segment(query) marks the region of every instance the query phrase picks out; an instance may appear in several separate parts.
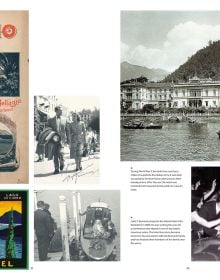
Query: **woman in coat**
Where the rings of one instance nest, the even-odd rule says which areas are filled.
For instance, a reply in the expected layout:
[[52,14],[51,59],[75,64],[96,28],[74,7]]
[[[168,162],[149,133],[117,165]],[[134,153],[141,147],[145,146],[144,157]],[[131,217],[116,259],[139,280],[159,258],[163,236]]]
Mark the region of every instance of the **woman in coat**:
[[80,118],[79,114],[75,113],[72,113],[72,121],[69,125],[68,129],[70,150],[70,158],[74,158],[75,159],[76,167],[76,171],[81,170],[82,170],[81,159],[82,158],[83,148],[86,143],[86,132],[84,122],[81,121]]

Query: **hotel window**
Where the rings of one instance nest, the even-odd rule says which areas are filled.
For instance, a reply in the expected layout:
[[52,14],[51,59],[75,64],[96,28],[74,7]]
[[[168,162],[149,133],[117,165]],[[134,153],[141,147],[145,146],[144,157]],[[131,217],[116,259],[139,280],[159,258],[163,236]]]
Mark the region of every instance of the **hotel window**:
[[157,99],[157,95],[155,93],[154,98]]
[[164,93],[165,92],[168,90],[164,89]]
[[208,101],[205,101],[205,106],[208,107]]
[[184,100],[182,103],[183,107],[187,106],[186,105],[186,102]]
[[208,95],[208,90],[205,91],[206,95],[207,97]]
[[138,92],[136,95],[136,99],[138,99]]
[[162,92],[162,89],[158,90],[161,92]]
[[216,90],[214,88],[213,93],[215,97],[216,95]]
[[185,90],[182,91],[184,98],[186,94],[185,95]]
[[216,101],[213,101],[213,105],[216,106]]
[[150,99],[152,100],[152,95],[150,95]]
[[159,96],[160,100],[162,97],[160,94]]

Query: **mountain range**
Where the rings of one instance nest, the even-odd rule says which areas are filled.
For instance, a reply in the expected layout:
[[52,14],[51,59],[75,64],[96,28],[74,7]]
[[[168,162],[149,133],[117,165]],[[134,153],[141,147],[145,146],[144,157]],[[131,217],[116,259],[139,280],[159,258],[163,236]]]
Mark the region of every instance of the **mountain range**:
[[213,42],[209,41],[207,46],[197,51],[195,54],[188,58],[186,62],[178,67],[174,72],[170,73],[164,70],[160,69],[150,69],[146,67],[139,66],[130,64],[127,62],[121,62],[121,82],[127,80],[134,78],[137,78],[141,76],[145,76],[149,80],[155,81],[170,82],[186,82],[194,76],[198,76],[200,78],[210,78],[213,80],[220,80],[220,40]]
[[[14,235],[17,237],[22,236],[24,234],[23,231],[23,227],[22,225],[18,225],[14,227]],[[3,237],[7,237],[8,235],[9,230],[10,229],[6,228],[2,230],[0,230],[0,238]]]
[[195,54],[188,58],[188,60],[172,73],[167,76],[163,81],[164,82],[169,82],[173,81],[176,82],[180,81],[187,82],[190,77],[197,76],[200,78],[210,78],[213,80],[220,80],[220,41],[214,41],[216,42],[209,41],[208,46],[205,47],[197,51]]
[[148,78],[149,80],[154,81],[160,81],[166,77],[166,76],[170,73],[165,70],[161,69],[152,69],[145,67],[131,64],[127,62],[122,62],[120,66],[121,66],[121,82],[126,81],[124,80],[129,80],[133,78],[137,78],[141,76],[144,76]]
[[[20,212],[14,211],[13,212],[13,219],[15,224],[22,224],[22,214],[18,213]],[[0,223],[7,224],[9,223],[10,212],[12,211],[9,211],[5,213],[0,217]]]

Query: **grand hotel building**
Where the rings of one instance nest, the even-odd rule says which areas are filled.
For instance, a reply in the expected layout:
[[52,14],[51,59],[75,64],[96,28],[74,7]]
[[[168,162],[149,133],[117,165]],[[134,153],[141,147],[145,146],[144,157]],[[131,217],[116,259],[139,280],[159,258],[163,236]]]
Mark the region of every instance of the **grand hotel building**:
[[133,82],[121,83],[121,104],[124,109],[132,109],[137,110],[142,109],[144,105],[149,104],[153,105],[154,107],[167,108],[167,107],[174,108],[194,107],[195,108],[201,107],[210,108],[215,108],[220,107],[220,81],[212,81],[212,79],[200,79],[195,76],[192,78],[188,80],[190,81],[183,83],[165,83],[147,82],[143,83],[137,82]]

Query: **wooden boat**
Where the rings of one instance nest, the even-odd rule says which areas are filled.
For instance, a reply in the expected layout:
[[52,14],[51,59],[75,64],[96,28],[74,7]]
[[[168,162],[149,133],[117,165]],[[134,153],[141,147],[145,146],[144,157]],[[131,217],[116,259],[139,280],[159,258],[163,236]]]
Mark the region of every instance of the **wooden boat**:
[[115,245],[115,236],[117,235],[115,227],[111,219],[111,211],[107,204],[102,202],[96,202],[88,206],[86,212],[82,215],[86,214],[81,230],[80,235],[80,241],[82,249],[89,259],[98,261],[101,260],[105,260],[109,258],[113,253]]
[[197,123],[196,119],[189,119],[188,123],[190,124],[193,123]]
[[198,127],[203,126],[207,126],[207,123],[205,122],[193,121],[195,122],[188,122],[189,125],[193,127],[197,127],[196,126]]
[[162,125],[158,124],[154,124],[154,123],[147,124],[147,125],[142,122],[132,122],[128,123],[122,126],[126,129],[162,129]]
[[122,126],[126,129],[144,129],[144,123],[141,121],[132,121]]
[[171,116],[168,118],[169,122],[180,122],[180,118],[177,116]]
[[162,125],[151,123],[147,125],[143,128],[148,129],[162,129]]

